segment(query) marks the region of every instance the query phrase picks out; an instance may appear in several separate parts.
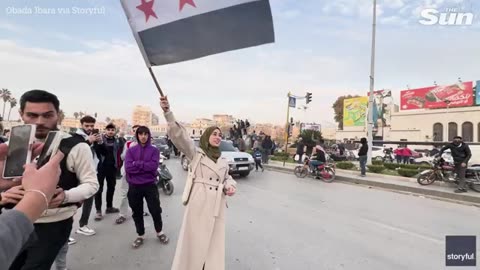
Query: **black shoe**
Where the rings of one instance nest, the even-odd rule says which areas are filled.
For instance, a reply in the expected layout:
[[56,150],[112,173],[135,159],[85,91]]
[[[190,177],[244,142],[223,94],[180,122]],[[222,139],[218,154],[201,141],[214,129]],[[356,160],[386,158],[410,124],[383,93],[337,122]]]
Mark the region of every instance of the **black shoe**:
[[457,193],[465,193],[468,191],[465,189],[458,189],[453,192]]

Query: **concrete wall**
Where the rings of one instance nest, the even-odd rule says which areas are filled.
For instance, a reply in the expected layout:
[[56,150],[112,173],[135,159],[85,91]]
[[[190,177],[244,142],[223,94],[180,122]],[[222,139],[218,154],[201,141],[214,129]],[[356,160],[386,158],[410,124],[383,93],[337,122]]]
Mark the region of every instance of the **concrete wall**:
[[457,124],[458,135],[463,136],[462,131],[462,124],[466,122],[471,122],[473,125],[473,142],[479,142],[478,137],[479,132],[478,125],[480,122],[480,107],[467,107],[463,108],[454,108],[433,110],[413,111],[405,111],[392,114],[390,136],[389,140],[398,140],[403,139],[423,141],[433,141],[433,127],[435,123],[441,123],[443,126],[443,141],[448,141],[448,124],[452,122]]

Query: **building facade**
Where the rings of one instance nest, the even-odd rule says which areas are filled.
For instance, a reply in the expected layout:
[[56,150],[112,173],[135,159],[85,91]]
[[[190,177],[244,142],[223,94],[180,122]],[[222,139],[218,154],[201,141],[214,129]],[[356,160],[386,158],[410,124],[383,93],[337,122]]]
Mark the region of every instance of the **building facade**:
[[132,117],[132,121],[133,125],[153,126],[152,125],[152,112],[150,108],[149,107],[137,105],[134,109],[133,112]]
[[111,121],[117,128],[117,130],[121,131],[125,131],[124,132],[128,130],[128,125],[127,120],[119,118],[117,119],[112,119],[112,121]]
[[235,119],[232,115],[220,114],[215,114],[217,115],[213,115],[213,121],[214,121],[220,126],[233,126]]
[[[465,142],[480,142],[480,107],[475,106],[465,107],[438,109],[393,112],[391,116],[391,126],[383,128],[383,131],[377,131],[381,134],[383,132],[385,141],[400,141],[404,140],[411,141],[424,141],[428,142],[437,141],[451,141],[455,135],[462,136]],[[348,140],[353,139],[357,140],[368,135],[366,127],[345,127],[344,130],[336,130],[336,140]]]
[[159,116],[154,113],[152,113],[152,117],[151,124],[152,126],[156,126],[159,125]]

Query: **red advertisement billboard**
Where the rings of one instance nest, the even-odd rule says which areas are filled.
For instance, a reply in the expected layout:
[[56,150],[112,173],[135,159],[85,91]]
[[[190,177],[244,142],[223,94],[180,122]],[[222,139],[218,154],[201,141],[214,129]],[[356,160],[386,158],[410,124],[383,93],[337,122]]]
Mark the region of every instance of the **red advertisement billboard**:
[[473,88],[473,82],[464,82],[455,84],[439,86],[435,86],[417,89],[413,89],[401,91],[400,99],[401,103],[401,110],[408,110],[430,108],[438,108],[457,107],[472,106],[474,101]]

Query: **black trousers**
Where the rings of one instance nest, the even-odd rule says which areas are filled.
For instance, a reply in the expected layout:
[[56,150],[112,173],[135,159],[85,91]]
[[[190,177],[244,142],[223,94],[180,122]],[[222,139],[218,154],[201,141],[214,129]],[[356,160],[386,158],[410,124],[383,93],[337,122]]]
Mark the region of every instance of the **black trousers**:
[[79,221],[79,226],[82,227],[88,225],[88,223],[90,216],[93,204],[94,197],[93,196],[86,200],[85,200],[82,206],[82,213],[81,217]]
[[105,178],[107,183],[107,192],[106,196],[107,208],[113,208],[113,198],[115,190],[116,182],[116,167],[107,167],[105,168],[101,168],[98,172],[97,177],[99,184],[99,189],[95,196],[95,206],[97,212],[101,212],[102,208],[102,197]]
[[466,179],[465,181],[466,174],[466,170],[468,166],[468,165],[464,167],[461,166],[462,163],[455,163],[455,171],[457,174],[458,180],[459,182],[458,189],[466,189]]
[[10,267],[10,270],[49,270],[54,262],[58,253],[68,240],[72,229],[73,218],[68,218],[70,219],[52,223],[38,223],[34,225],[34,232],[28,241],[25,245],[23,250],[19,254]]
[[143,205],[144,197],[147,204],[147,206],[153,220],[155,229],[157,233],[161,232],[163,228],[163,223],[161,215],[162,211],[160,204],[159,194],[158,189],[155,183],[144,185],[129,185],[129,189],[127,195],[129,204],[133,212],[132,216],[136,227],[136,231],[139,236],[143,236],[145,232],[143,210]]
[[262,162],[261,160],[255,160],[256,170],[258,170],[259,166],[262,170],[263,169]]

